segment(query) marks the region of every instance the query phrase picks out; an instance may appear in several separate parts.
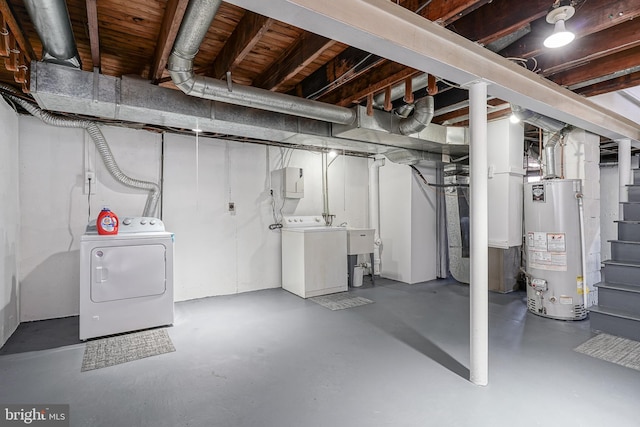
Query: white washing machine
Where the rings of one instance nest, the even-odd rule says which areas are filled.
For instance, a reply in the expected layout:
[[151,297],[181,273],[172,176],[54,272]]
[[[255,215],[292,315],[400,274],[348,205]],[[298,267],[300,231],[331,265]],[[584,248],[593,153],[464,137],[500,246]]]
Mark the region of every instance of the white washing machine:
[[347,233],[345,227],[325,227],[323,217],[313,216],[286,216],[283,218],[282,239],[282,287],[286,290],[304,298],[346,291],[348,287],[347,268]]
[[173,262],[174,234],[166,231],[161,219],[146,217],[122,218],[117,235],[98,235],[95,229],[95,224],[90,224],[85,235],[81,236],[80,263],[80,340],[172,324],[174,316],[173,281]]

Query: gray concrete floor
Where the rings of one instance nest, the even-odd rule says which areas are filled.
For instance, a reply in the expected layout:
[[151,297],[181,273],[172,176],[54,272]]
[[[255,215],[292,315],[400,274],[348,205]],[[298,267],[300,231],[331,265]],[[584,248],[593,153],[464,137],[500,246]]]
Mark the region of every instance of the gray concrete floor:
[[293,426],[367,426],[605,426],[628,427],[640,425],[637,401],[640,390],[640,372],[576,353],[572,349],[591,337],[588,321],[566,322],[541,318],[526,312],[523,293],[490,294],[490,386],[480,388],[468,382],[469,350],[469,287],[442,280],[412,286],[379,279],[375,286],[351,291],[376,302],[368,305],[334,312],[279,289],[176,303],[176,322],[169,332],[177,351],[126,364],[80,373],[84,344],[75,344],[49,349],[0,355],[0,403],[70,403],[72,426],[123,426]]

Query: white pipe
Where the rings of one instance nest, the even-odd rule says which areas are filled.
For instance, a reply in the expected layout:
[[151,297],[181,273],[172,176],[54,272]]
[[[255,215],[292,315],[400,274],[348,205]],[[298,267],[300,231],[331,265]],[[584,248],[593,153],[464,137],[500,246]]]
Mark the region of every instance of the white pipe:
[[471,196],[470,211],[470,317],[470,381],[477,385],[484,386],[488,385],[488,169],[487,146],[487,110],[486,106],[487,90],[487,84],[482,81],[469,85],[470,111],[470,189]]
[[[631,140],[626,138],[617,140],[618,144],[618,162],[619,184],[619,203],[628,202],[628,190],[626,186],[631,183]],[[623,210],[619,207],[619,219],[623,219]]]
[[577,193],[576,197],[578,201],[579,211],[580,232],[581,244],[582,272],[582,284],[583,300],[584,308],[587,309],[588,307],[588,298],[587,275],[586,246],[584,218],[583,193]]
[[379,168],[385,164],[385,158],[378,158],[369,166],[369,227],[374,229],[374,246],[373,250],[374,258],[374,262],[373,269],[374,275],[380,275],[381,257],[380,259],[381,251],[380,253],[382,243],[380,238],[379,199]]

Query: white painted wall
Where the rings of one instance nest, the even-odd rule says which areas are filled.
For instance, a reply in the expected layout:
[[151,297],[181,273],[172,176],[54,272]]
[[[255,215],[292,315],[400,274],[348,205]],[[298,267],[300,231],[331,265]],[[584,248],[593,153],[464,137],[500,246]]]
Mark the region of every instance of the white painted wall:
[[[576,129],[569,134],[566,140],[565,155],[565,178],[570,179],[582,179],[585,229],[585,243],[587,250],[587,272],[586,276],[587,284],[591,292],[589,296],[589,305],[597,304],[597,288],[593,287],[601,280],[600,268],[601,264],[601,202],[600,198],[601,190],[600,186],[599,145],[600,137],[580,129]],[[557,152],[556,157],[560,159]]]
[[[133,177],[156,182],[163,181],[163,219],[168,230],[176,234],[175,267],[176,301],[280,286],[280,233],[267,228],[273,222],[269,189],[270,170],[281,167],[282,151],[278,148],[200,138],[196,161],[195,137],[165,135],[163,164],[163,134],[105,126],[102,130],[122,170]],[[79,254],[80,240],[88,220],[87,196],[84,192],[84,172],[86,168],[96,171],[96,194],[91,196],[91,217],[95,218],[103,206],[107,205],[120,217],[141,215],[148,194],[121,185],[109,175],[95,151],[92,141],[83,130],[48,126],[33,117],[21,116],[19,120],[20,140],[20,196],[21,222],[19,267],[21,321],[28,321],[74,315],[78,313]],[[345,222],[354,227],[366,227],[367,211],[368,159],[339,156],[329,169],[331,211],[336,215],[335,224]],[[289,166],[303,167],[305,174],[305,197],[296,205],[287,207],[284,213],[307,215],[321,214],[321,155],[302,150],[286,151]],[[230,215],[227,211],[229,201],[236,203],[236,215]]]
[[[304,169],[305,195],[298,203],[286,203],[283,214],[318,215],[322,212],[321,159],[320,154],[303,150],[283,150],[273,147],[199,138],[197,151],[195,137],[165,135],[164,193],[164,221],[168,229],[176,234],[175,269],[176,301],[269,288],[281,287],[280,232],[267,229],[273,220],[270,190],[270,171],[283,167],[282,156],[286,155],[285,165]],[[339,156],[329,168],[330,212],[336,215],[334,225],[345,222],[354,227],[366,227],[367,211],[368,159]],[[235,202],[235,216],[228,212],[228,202]]]
[[[95,218],[103,206],[108,205],[119,217],[142,214],[147,193],[126,187],[111,178],[96,154],[93,143],[84,130],[49,126],[30,116],[20,116],[20,200],[21,218],[20,257],[20,292],[21,322],[68,316],[78,314],[79,255],[80,239],[88,222],[88,203],[84,188],[84,169],[89,168],[96,172],[96,194],[91,196],[91,217]],[[121,169],[132,177],[159,182],[160,177],[161,135],[115,127],[101,127],[104,134]]]
[[19,229],[20,224],[18,191],[19,187],[18,174],[18,116],[0,96],[0,122],[2,129],[0,140],[0,201],[0,253],[0,348],[16,329],[19,323],[19,280],[18,265]]
[[[388,161],[380,169],[380,236],[382,241],[381,264],[381,276],[411,284],[435,279],[437,270],[436,221],[436,197],[435,189],[427,188],[420,184],[409,166],[396,164]],[[435,182],[435,169],[420,167],[422,173],[428,182]]]

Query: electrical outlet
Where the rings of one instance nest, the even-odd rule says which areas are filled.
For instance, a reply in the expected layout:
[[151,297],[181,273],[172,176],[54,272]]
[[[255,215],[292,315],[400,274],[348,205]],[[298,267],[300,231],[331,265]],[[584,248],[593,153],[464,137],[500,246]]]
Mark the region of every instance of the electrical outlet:
[[228,205],[228,210],[230,214],[235,215],[236,212],[235,207],[235,203],[233,202],[229,202]]
[[84,174],[84,194],[89,194],[89,191],[92,195],[96,194],[96,188],[97,184],[95,172],[87,170],[86,170]]

